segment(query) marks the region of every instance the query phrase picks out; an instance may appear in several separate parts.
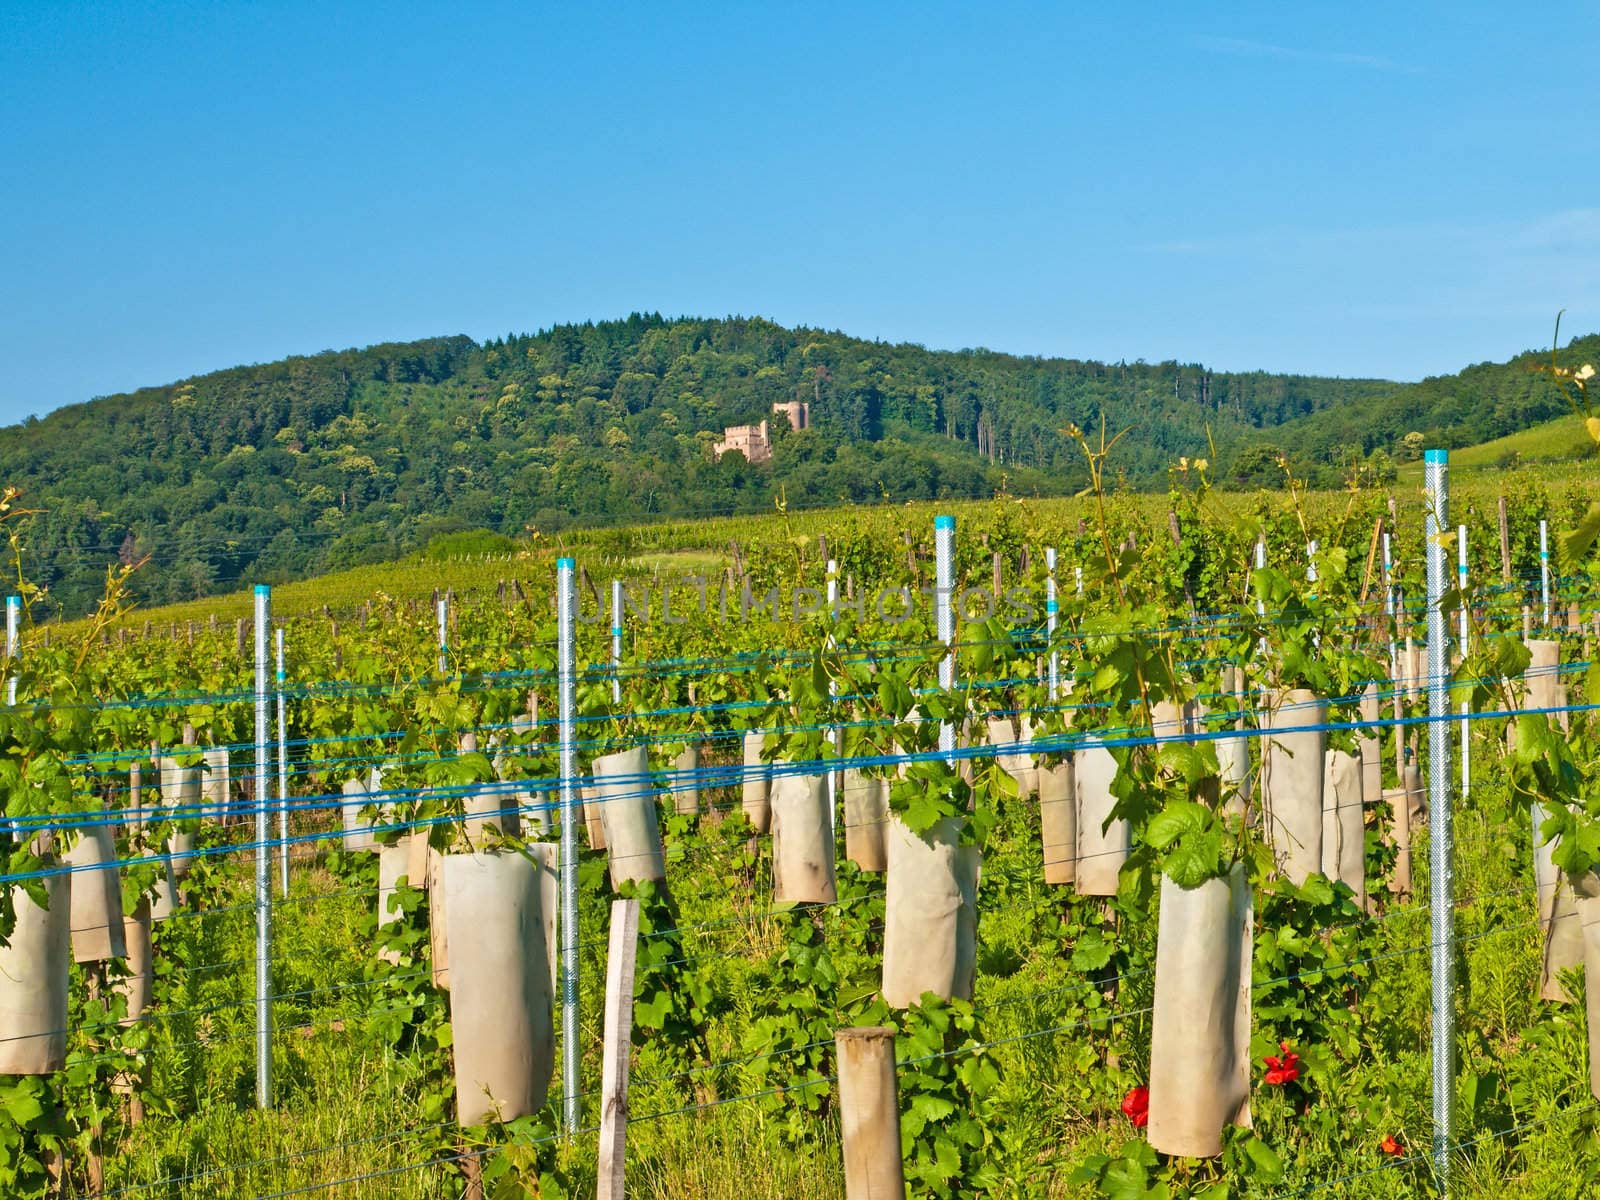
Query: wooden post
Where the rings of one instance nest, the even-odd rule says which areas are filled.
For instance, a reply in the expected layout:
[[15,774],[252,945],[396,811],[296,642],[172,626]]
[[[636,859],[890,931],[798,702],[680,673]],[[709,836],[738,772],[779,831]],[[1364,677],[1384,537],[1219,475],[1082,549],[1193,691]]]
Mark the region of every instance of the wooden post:
[[597,1200],[623,1200],[625,1193],[625,1146],[632,1015],[639,912],[639,900],[632,898],[612,901],[604,1017],[602,1072],[602,1103],[599,1134]]
[[1374,577],[1384,525],[1381,515],[1375,525],[1364,570],[1362,589],[1358,603],[1362,605],[1366,603]]
[[1510,552],[1507,502],[1504,495],[1499,495],[1498,500],[1498,524],[1502,569],[1502,583],[1509,585],[1512,581],[1512,573]]
[[898,1200],[905,1195],[895,1061],[894,1029],[879,1026],[842,1029],[836,1033],[836,1053],[847,1200]]
[[142,764],[136,759],[130,762],[128,776],[128,793],[126,809],[124,816],[124,828],[132,832],[142,831],[144,822],[141,810],[142,800]]
[[1003,594],[1003,568],[1002,555],[996,551],[992,556],[992,571],[993,595],[997,602]]

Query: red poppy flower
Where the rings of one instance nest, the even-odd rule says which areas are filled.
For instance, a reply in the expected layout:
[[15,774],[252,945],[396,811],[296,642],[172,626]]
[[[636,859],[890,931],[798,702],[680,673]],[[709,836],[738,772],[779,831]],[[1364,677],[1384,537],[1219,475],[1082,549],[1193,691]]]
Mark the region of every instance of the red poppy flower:
[[1286,1040],[1280,1043],[1281,1055],[1268,1055],[1264,1057],[1264,1062],[1268,1069],[1265,1075],[1265,1082],[1270,1085],[1283,1085],[1295,1081],[1299,1075],[1300,1057],[1289,1050],[1289,1044]]
[[1383,1152],[1391,1156],[1399,1157],[1405,1155],[1405,1147],[1393,1134],[1385,1136],[1380,1146]]
[[1121,1104],[1121,1110],[1134,1126],[1141,1128],[1148,1124],[1149,1092],[1147,1087],[1140,1085],[1129,1090]]

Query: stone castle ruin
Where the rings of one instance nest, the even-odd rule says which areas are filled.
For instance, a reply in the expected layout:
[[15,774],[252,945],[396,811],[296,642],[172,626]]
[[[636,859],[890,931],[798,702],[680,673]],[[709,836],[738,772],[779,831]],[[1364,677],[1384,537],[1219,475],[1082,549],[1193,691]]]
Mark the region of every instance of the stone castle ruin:
[[[759,425],[725,426],[724,435],[713,447],[715,456],[719,459],[728,451],[739,451],[751,463],[769,461],[773,455],[768,421],[763,420]],[[796,400],[774,404],[773,413],[785,416],[794,430],[798,431],[809,427],[809,403]]]

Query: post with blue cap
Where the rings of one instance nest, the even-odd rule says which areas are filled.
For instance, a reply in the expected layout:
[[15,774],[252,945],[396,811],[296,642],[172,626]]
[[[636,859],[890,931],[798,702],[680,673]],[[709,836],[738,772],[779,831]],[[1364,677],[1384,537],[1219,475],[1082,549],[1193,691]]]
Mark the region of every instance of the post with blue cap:
[[281,626],[275,630],[276,644],[276,669],[277,749],[279,829],[279,849],[281,895],[287,897],[289,889],[289,859],[290,853],[289,830],[285,685],[284,631]]
[[[951,691],[955,685],[953,586],[953,564],[955,517],[948,515],[938,515],[935,519],[936,581],[934,600],[937,636],[948,649],[939,669],[940,687]],[[955,760],[955,728],[947,721],[940,725],[940,750],[953,767]]]
[[272,1103],[271,1046],[270,912],[272,850],[269,814],[270,797],[269,724],[268,630],[270,619],[270,588],[266,585],[254,586],[255,646],[255,737],[254,782],[256,853],[256,1045],[257,1070],[256,1095],[258,1108],[267,1109]]
[[1434,1167],[1441,1194],[1449,1195],[1450,1158],[1454,1143],[1454,1111],[1455,947],[1453,881],[1453,819],[1451,798],[1448,627],[1442,601],[1448,586],[1444,531],[1448,528],[1447,451],[1427,450],[1424,457],[1426,578],[1427,662],[1429,710],[1428,735],[1428,780],[1429,804],[1433,1038],[1432,1053]]
[[560,917],[563,1036],[563,1113],[567,1136],[576,1135],[580,1119],[579,1025],[578,994],[577,856],[576,829],[579,821],[575,729],[575,633],[576,599],[574,559],[565,556],[557,561],[559,788],[561,821],[560,842]]
[[1047,572],[1046,587],[1046,611],[1047,641],[1049,649],[1048,668],[1048,697],[1053,701],[1059,696],[1059,650],[1056,645],[1055,636],[1058,623],[1058,604],[1056,572],[1057,557],[1055,548],[1050,547],[1045,550]]
[[448,640],[447,636],[448,616],[448,595],[442,595],[437,600],[436,608],[438,655],[438,669],[441,676],[445,675],[448,670]]
[[611,586],[611,663],[612,677],[611,688],[613,702],[620,704],[621,698],[620,677],[623,633],[623,585],[621,581],[614,579]]
[[[830,770],[826,776],[826,793],[831,837],[837,838],[837,810],[842,784],[842,775],[836,771]],[[825,591],[828,619],[831,624],[837,618],[839,593],[837,560],[829,558],[826,564]],[[842,727],[836,725],[830,728],[829,739],[837,758],[842,752]],[[831,676],[828,685],[830,700],[837,696],[837,683]],[[827,643],[830,650],[836,649],[836,641],[830,632]]]
[[1548,521],[1542,518],[1539,523],[1541,605],[1543,630],[1548,634],[1552,620],[1548,532]]
[[7,704],[14,706],[16,702],[17,678],[15,672],[15,667],[20,645],[20,629],[21,595],[11,594],[6,597],[6,658],[13,671],[7,678]]

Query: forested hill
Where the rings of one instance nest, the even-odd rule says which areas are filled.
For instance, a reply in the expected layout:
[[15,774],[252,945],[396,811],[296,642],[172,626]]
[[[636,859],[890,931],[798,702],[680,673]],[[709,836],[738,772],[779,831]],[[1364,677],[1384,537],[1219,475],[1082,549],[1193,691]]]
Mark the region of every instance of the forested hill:
[[[1479,363],[1453,375],[1432,377],[1386,394],[1357,398],[1347,405],[1308,414],[1265,436],[1306,464],[1337,463],[1377,455],[1403,453],[1402,443],[1408,434],[1418,434],[1425,445],[1450,449],[1474,445],[1515,433],[1570,411],[1569,402],[1538,368],[1551,364],[1550,349],[1525,352],[1504,363]],[[1573,339],[1558,355],[1559,364],[1572,368],[1589,362],[1600,368],[1600,333]],[[1572,457],[1591,451],[1581,437],[1573,437]]]
[[[298,357],[94,400],[0,432],[0,462],[41,515],[30,538],[35,572],[70,616],[90,607],[109,561],[150,553],[153,562],[136,578],[146,601],[165,601],[399,556],[450,530],[485,527],[511,533],[650,517],[766,510],[781,487],[791,506],[985,495],[1003,486],[1018,494],[1075,492],[1084,482],[1081,454],[1058,432],[1069,423],[1131,430],[1115,459],[1132,483],[1158,483],[1174,457],[1206,453],[1208,427],[1223,454],[1262,438],[1264,430],[1386,409],[1397,384],[1266,374],[1227,374],[1175,363],[1107,364],[893,345],[751,319],[706,320],[634,315],[624,321],[569,326],[477,344],[461,336]],[[778,400],[808,399],[814,427],[796,434],[777,422],[775,460],[755,465],[710,451],[725,425],[759,422]]]

